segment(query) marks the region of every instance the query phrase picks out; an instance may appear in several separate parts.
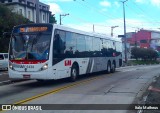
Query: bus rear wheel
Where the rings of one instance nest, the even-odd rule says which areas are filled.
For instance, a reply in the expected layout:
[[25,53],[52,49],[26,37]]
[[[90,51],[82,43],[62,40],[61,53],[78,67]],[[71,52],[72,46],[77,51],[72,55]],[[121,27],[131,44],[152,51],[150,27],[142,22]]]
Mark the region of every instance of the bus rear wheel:
[[70,78],[69,78],[71,82],[72,82],[76,81],[78,74],[78,69],[76,65],[73,65],[71,69],[71,74]]

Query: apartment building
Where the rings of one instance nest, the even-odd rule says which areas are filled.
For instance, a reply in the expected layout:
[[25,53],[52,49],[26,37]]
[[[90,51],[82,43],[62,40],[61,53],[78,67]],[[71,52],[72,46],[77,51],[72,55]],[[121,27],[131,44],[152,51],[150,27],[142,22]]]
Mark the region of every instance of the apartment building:
[[[9,7],[12,11],[22,15],[27,18],[31,21],[40,23],[49,23],[49,19],[51,12],[49,11],[50,7],[49,5],[39,2],[39,0],[0,0],[0,4],[1,3]],[[39,7],[37,5],[38,3]],[[39,16],[39,18],[36,17]]]
[[127,50],[129,50],[128,54],[130,54],[130,55],[127,56],[131,56],[131,50],[132,47],[147,48],[151,48],[155,50],[160,53],[160,33],[159,31],[149,30],[141,29],[137,32],[132,32],[125,34],[127,35],[126,39],[127,37],[127,41],[128,47],[127,45]]

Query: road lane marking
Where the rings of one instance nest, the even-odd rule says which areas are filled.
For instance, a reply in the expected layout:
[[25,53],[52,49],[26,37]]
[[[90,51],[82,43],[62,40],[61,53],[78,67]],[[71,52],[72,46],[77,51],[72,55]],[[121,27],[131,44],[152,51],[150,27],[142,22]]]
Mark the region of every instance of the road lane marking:
[[22,104],[33,100],[39,98],[50,94],[54,94],[66,89],[68,89],[81,84],[89,82],[93,80],[95,80],[101,77],[99,76],[100,77],[95,77],[88,80],[82,81],[75,83],[65,86],[52,90],[38,95],[28,98],[24,100],[22,100],[13,104],[14,105],[18,104]]
[[[81,84],[87,83],[91,81],[99,79],[107,75],[105,74],[106,75],[98,76],[94,77],[87,80],[79,81],[75,83],[70,84],[65,86],[63,86],[59,88],[57,88],[53,90],[47,92],[34,96],[28,98],[14,103],[10,105],[20,105],[28,102],[39,98],[45,96],[49,95],[50,94],[54,94],[59,92],[73,87]],[[3,111],[0,107],[0,112],[3,112],[4,110]],[[106,74],[109,75],[113,75],[111,74]]]

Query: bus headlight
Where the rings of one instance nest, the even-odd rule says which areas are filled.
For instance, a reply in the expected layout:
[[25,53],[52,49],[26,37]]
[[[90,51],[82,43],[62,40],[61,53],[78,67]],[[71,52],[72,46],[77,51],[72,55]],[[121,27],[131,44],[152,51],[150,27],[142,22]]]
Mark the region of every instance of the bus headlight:
[[13,65],[13,64],[9,62],[9,68],[13,70],[14,70]]
[[44,70],[48,69],[48,64],[45,64],[41,69],[41,71]]

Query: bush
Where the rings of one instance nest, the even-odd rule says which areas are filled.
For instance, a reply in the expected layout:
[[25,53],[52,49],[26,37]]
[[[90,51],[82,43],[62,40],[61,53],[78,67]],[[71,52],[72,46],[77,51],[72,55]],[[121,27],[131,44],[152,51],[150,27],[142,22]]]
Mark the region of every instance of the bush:
[[132,57],[136,59],[136,60],[140,59],[145,60],[156,60],[158,57],[158,53],[154,50],[151,48],[147,49],[145,48],[141,48],[133,47],[131,50]]
[[0,4],[0,43],[1,47],[0,48],[0,52],[6,52],[8,51],[9,39],[4,39],[3,37],[3,33],[6,32],[11,32],[14,26],[22,24],[32,23],[34,22],[28,21],[30,20],[23,17],[23,16],[16,13],[14,13],[8,8],[4,5],[2,4]]

